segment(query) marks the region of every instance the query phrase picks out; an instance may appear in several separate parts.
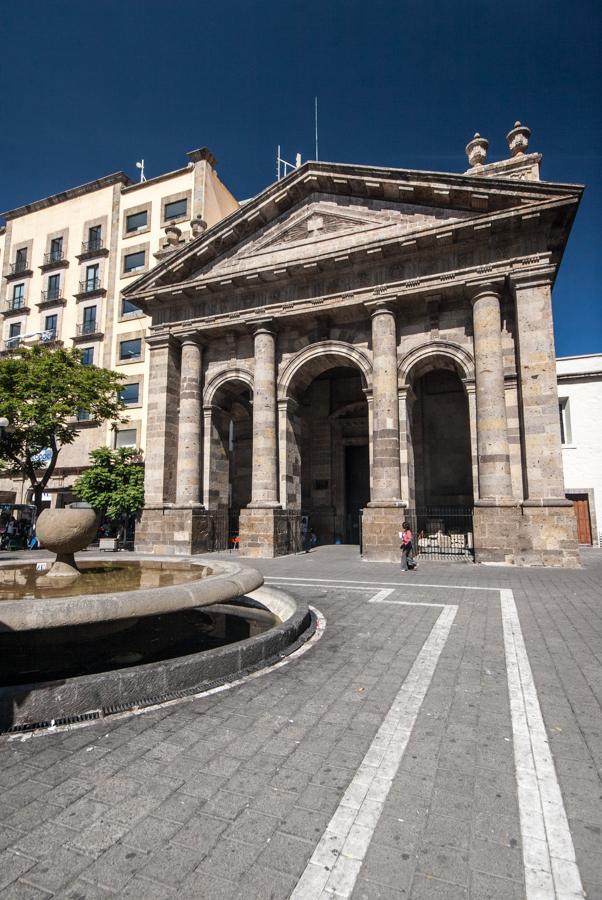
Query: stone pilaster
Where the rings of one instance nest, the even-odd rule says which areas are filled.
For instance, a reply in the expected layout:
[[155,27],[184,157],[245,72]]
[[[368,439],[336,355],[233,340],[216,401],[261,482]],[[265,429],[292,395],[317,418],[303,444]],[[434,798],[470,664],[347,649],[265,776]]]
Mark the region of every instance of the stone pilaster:
[[176,501],[176,473],[178,430],[178,401],[180,386],[180,362],[179,343],[169,334],[164,335],[150,335],[147,339],[150,357],[149,374],[149,382],[152,387],[149,393],[147,419],[147,442],[145,454],[145,505]]
[[201,486],[202,392],[201,384],[202,372],[202,348],[195,338],[184,338],[182,341],[181,360],[179,424],[178,432],[177,469],[177,504],[199,505],[201,498],[200,494]]
[[520,548],[516,560],[519,564],[575,567],[579,565],[579,558],[576,525],[572,504],[565,497],[560,430],[551,294],[553,269],[521,275],[511,276],[510,280],[515,300],[519,398],[522,428],[523,476],[525,499],[522,504]]
[[403,504],[400,497],[401,483],[396,323],[394,310],[385,302],[371,308],[373,368],[371,432],[372,438],[372,470],[371,499],[362,516],[362,554],[364,558],[395,561],[399,556],[399,533],[403,516]]

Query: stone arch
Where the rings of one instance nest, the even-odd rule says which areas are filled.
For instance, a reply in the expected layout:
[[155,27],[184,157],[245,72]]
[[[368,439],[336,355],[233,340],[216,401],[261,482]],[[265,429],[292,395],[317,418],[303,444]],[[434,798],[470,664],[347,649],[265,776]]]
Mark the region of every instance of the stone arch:
[[246,368],[237,366],[220,371],[207,380],[203,394],[203,405],[208,406],[212,404],[218,391],[229,382],[240,382],[250,389],[251,396],[253,393],[253,374]]
[[475,379],[474,359],[468,351],[458,344],[448,341],[431,341],[414,348],[402,357],[398,365],[398,381],[399,387],[409,386],[413,380],[436,368],[451,369],[459,374],[462,381]]
[[317,377],[329,369],[341,366],[349,365],[360,370],[364,389],[370,390],[372,386],[372,365],[366,353],[347,343],[333,340],[327,340],[312,344],[299,351],[284,367],[278,379],[278,401],[284,401],[290,396],[292,387],[301,391],[305,388]]

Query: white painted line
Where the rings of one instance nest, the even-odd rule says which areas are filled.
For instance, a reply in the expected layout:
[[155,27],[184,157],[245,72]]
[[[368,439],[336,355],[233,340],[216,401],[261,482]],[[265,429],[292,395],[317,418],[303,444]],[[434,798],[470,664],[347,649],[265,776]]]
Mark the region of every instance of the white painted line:
[[335,584],[344,586],[349,585],[361,585],[365,587],[389,586],[395,588],[403,587],[424,588],[435,588],[451,590],[467,590],[491,592],[499,593],[500,588],[485,587],[470,585],[433,584],[420,582],[408,579],[402,582],[367,581],[317,578],[310,578],[303,576],[274,576],[265,575],[265,581],[292,582],[300,582],[324,584]]
[[543,900],[549,898],[579,898],[585,896],[576,860],[571,834],[541,710],[512,591],[503,588],[500,593],[505,651],[510,702],[527,900]]
[[448,636],[457,611],[458,606],[444,606],[436,622],[392,704],[372,743],[327,827],[289,900],[316,900],[335,897],[347,898],[351,895],[377,823],[412,732],[422,703],[434,674],[436,666]]
[[394,589],[383,589],[379,591],[371,597],[368,601],[370,603],[377,603],[382,602],[394,592]]

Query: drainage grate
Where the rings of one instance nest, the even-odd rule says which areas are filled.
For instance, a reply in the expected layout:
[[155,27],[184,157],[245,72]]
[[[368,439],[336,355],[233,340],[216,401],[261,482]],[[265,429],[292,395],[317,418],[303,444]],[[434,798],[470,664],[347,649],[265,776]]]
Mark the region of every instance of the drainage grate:
[[0,734],[28,733],[38,730],[46,730],[52,727],[76,724],[96,720],[132,710],[153,706],[205,692],[232,682],[260,670],[268,668],[294,652],[315,634],[317,623],[317,619],[314,613],[310,612],[310,623],[307,629],[291,644],[276,655],[230,674],[216,678],[209,682],[200,683],[190,687],[167,692],[149,697],[103,707],[100,709],[81,714],[43,722],[14,725],[7,729],[1,730]]

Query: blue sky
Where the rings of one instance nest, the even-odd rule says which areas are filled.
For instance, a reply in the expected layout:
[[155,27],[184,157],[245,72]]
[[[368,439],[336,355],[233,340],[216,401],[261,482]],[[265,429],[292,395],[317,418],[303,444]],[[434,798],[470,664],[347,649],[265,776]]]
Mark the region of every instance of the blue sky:
[[506,156],[505,135],[517,118],[532,128],[531,149],[543,152],[543,179],[587,184],[587,188],[558,278],[554,296],[557,352],[563,355],[602,351],[600,222],[602,210],[601,4],[591,1],[530,0],[526,2],[419,0],[222,0],[218,4],[199,0],[98,0],[93,4],[76,0],[25,0],[3,5],[0,32],[2,51],[0,59],[0,208],[10,208],[121,169],[136,177],[135,161],[144,156],[149,177],[185,164],[185,151],[206,144],[218,156],[220,176],[239,199],[251,196],[274,180],[276,144],[290,160],[298,150],[304,159],[313,157],[313,97],[319,94],[321,159],[455,172],[466,169],[464,146],[476,130],[490,139],[490,160]]

